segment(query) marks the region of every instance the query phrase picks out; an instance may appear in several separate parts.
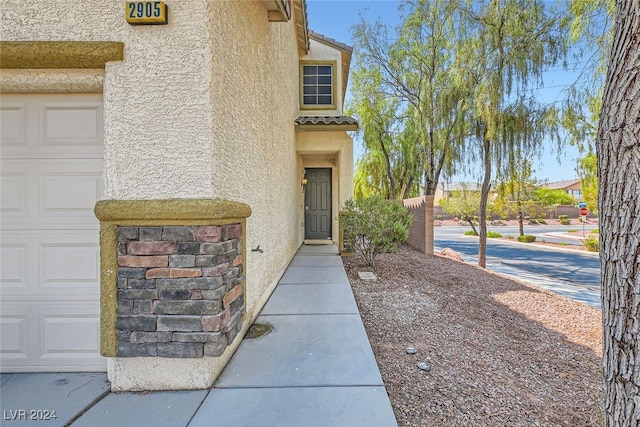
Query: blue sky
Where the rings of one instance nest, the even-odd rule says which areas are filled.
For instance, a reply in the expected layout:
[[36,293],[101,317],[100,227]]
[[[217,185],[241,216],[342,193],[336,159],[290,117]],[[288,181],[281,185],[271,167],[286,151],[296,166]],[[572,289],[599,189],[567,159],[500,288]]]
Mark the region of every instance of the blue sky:
[[[387,25],[396,26],[401,22],[401,13],[398,9],[399,1],[395,0],[349,0],[345,1],[331,0],[307,0],[308,18],[309,26],[312,30],[352,46],[351,27],[360,21],[361,16],[368,21],[372,22],[379,19]],[[535,177],[539,180],[546,180],[550,182],[573,179],[577,177],[575,170],[576,159],[580,156],[574,147],[565,147],[558,163],[556,152],[551,149],[556,146],[554,142],[549,143],[536,166]],[[540,91],[541,96],[550,101],[556,101],[559,93],[573,78],[573,74],[562,70],[546,73],[545,80],[546,88]],[[362,156],[362,144],[357,138],[354,142],[356,156]],[[456,176],[454,180],[476,181],[478,177],[472,176]]]

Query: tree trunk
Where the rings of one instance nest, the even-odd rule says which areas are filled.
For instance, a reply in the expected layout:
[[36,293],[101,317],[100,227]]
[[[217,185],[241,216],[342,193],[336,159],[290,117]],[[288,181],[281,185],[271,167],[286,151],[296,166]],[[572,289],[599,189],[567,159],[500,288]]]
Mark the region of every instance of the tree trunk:
[[618,0],[614,39],[609,66],[598,133],[597,146],[599,180],[600,244],[602,268],[601,276],[604,337],[603,354],[603,369],[605,386],[604,407],[605,425],[611,427],[638,426],[640,422],[640,175],[640,88],[638,73],[640,66],[640,2],[636,0]]
[[479,218],[479,245],[478,266],[485,268],[486,266],[486,249],[487,237],[486,233],[487,229],[486,225],[487,205],[490,187],[491,169],[490,142],[485,135],[483,139],[484,177],[481,187],[480,207]]
[[464,219],[468,221],[471,227],[474,234],[474,235],[478,236],[479,234],[475,227],[473,220],[473,217],[469,216],[467,216]]
[[396,200],[396,190],[395,181],[393,176],[391,163],[390,156],[385,146],[384,141],[380,140],[381,149],[385,158],[385,162],[386,172],[390,190],[390,200]]
[[519,236],[523,236],[524,234],[524,215],[522,211],[520,209],[518,212]]

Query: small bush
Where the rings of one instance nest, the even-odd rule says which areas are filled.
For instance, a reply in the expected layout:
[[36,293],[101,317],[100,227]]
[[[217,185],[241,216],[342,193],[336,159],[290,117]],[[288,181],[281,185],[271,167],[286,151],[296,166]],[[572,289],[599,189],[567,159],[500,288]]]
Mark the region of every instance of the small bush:
[[538,223],[540,224],[547,225],[547,223],[545,219],[541,218],[539,220],[538,218]]
[[560,221],[565,220],[569,219],[568,218],[568,215],[559,215],[558,218]]
[[566,233],[575,233],[578,231],[574,229],[570,229],[566,231],[568,232]]
[[437,220],[442,220],[443,218],[444,217],[440,214],[439,213],[436,217]]
[[561,225],[571,225],[571,221],[568,219],[561,219],[560,221]]
[[487,231],[487,237],[490,238],[500,238],[503,236],[499,233],[491,231]]
[[523,235],[518,237],[518,242],[530,243],[535,241],[536,239],[536,237],[531,235]]
[[595,234],[599,234],[599,229],[595,229],[590,232],[590,233]]
[[588,238],[584,240],[584,244],[588,251],[595,252],[599,252],[599,240],[595,238]]
[[529,219],[529,223],[532,225],[537,225],[538,223],[538,221],[537,220],[532,218],[533,219]]
[[367,199],[347,200],[339,216],[343,226],[345,240],[352,244],[355,252],[362,257],[369,266],[373,266],[377,254],[385,252],[396,252],[398,244],[407,240],[412,220],[412,214],[400,204],[394,201],[388,201],[379,196],[375,196]]
[[478,236],[478,233],[473,231],[474,230],[468,230],[463,233],[464,235],[477,236]]

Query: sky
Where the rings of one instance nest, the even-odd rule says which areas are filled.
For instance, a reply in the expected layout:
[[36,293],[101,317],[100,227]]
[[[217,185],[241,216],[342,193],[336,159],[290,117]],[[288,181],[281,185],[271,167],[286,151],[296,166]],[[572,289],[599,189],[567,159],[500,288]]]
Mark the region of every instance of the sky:
[[[361,17],[370,22],[375,22],[378,18],[384,23],[393,27],[399,25],[401,21],[401,13],[398,9],[399,1],[395,0],[307,0],[308,21],[309,29],[352,46],[351,27],[360,22]],[[556,142],[547,141],[545,149],[539,160],[534,161],[534,175],[537,180],[551,182],[575,179],[579,176],[575,170],[577,158],[581,157],[576,148],[567,146],[563,148],[563,152],[559,155],[555,150]],[[545,75],[545,88],[539,92],[545,100],[556,101],[561,90],[569,84],[575,78],[573,73],[562,70],[556,70]],[[480,178],[474,175],[458,175],[451,180],[478,182]],[[362,156],[363,151],[361,139],[354,138],[354,149],[356,158]],[[347,93],[347,104],[350,97]]]

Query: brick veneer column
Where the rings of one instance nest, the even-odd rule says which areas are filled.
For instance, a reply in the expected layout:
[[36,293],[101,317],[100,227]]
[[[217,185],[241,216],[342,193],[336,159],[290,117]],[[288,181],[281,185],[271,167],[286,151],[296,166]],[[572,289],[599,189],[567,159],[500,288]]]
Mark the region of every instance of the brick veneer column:
[[191,358],[221,355],[242,328],[242,320],[245,310],[241,223],[218,226],[120,226],[116,228],[117,242],[118,285],[117,296],[117,357],[146,357]]

